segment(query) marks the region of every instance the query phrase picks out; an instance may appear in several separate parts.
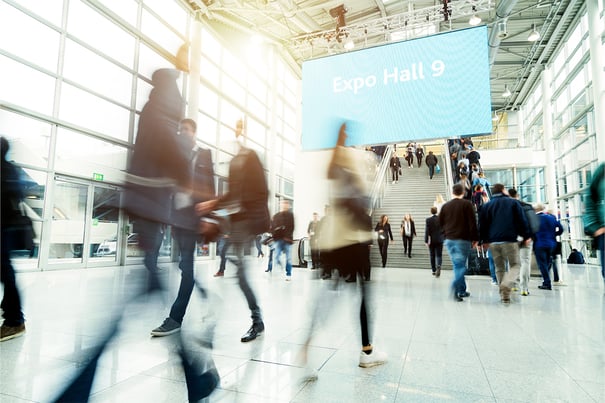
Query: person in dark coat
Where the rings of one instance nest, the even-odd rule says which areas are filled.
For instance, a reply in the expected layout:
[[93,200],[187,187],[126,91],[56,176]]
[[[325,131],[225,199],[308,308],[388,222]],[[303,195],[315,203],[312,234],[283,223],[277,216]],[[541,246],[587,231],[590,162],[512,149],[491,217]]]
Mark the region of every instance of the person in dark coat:
[[559,221],[554,216],[547,213],[543,204],[539,204],[535,206],[536,213],[540,219],[540,230],[534,234],[534,252],[539,269],[543,278],[543,284],[537,287],[540,289],[547,290],[551,290],[552,286],[549,271],[549,267],[551,263],[553,251],[557,244],[556,237],[563,233],[563,228]]
[[387,257],[388,251],[389,239],[393,242],[393,236],[392,232],[391,227],[388,221],[388,216],[382,214],[380,221],[376,225],[374,229],[377,232],[379,248],[382,260],[382,267],[386,267]]
[[392,173],[392,181],[393,183],[397,183],[399,179],[399,172],[401,169],[401,163],[399,158],[396,154],[394,152],[390,160],[390,165]]
[[238,145],[238,151],[229,164],[228,191],[217,199],[197,204],[196,209],[199,215],[204,215],[218,208],[222,210],[229,215],[231,223],[230,239],[232,251],[235,256],[233,262],[236,265],[239,285],[246,299],[251,313],[252,325],[249,329],[241,338],[241,342],[248,342],[254,340],[263,333],[265,328],[260,308],[255,295],[249,283],[247,276],[247,268],[244,259],[244,255],[249,252],[250,247],[256,235],[270,231],[270,216],[268,208],[268,198],[269,192],[263,166],[255,151],[244,146],[246,137],[244,120],[237,120],[235,134]]
[[584,264],[585,262],[584,258],[581,252],[580,253],[577,249],[573,248],[567,260],[568,265],[569,264]]
[[422,163],[422,161],[424,157],[424,151],[422,146],[420,145],[418,145],[415,152],[417,159],[418,167],[420,167]]
[[443,235],[437,214],[437,207],[431,207],[430,212],[432,216],[426,219],[425,240],[424,238],[425,244],[429,247],[430,255],[430,259],[432,274],[438,279],[440,276],[442,261],[443,239]]
[[435,171],[435,168],[438,163],[438,159],[433,153],[433,151],[429,151],[429,152],[425,159],[426,165],[428,166],[429,170],[429,178],[432,179],[434,175]]
[[4,321],[0,328],[0,341],[8,340],[26,334],[25,323],[20,294],[17,285],[14,269],[11,262],[10,255],[11,251],[15,249],[14,240],[11,232],[13,228],[11,224],[17,216],[21,215],[18,206],[24,197],[24,192],[17,166],[6,159],[10,147],[8,140],[4,137],[0,137],[2,158],[1,167],[1,248],[1,271],[0,280],[4,287],[4,293],[1,304]]
[[173,198],[173,220],[180,222],[182,226],[175,226],[173,232],[174,237],[177,242],[180,258],[181,281],[177,297],[173,304],[169,315],[160,326],[152,330],[151,336],[166,336],[179,331],[186,311],[187,306],[194,288],[194,260],[196,244],[199,237],[198,232],[199,219],[194,211],[194,204],[211,199],[215,197],[214,174],[211,154],[210,150],[201,148],[197,145],[196,140],[197,124],[191,119],[185,119],[181,121],[179,133],[182,141],[183,150],[181,151],[183,155],[190,154],[190,163],[189,172],[193,173],[190,191],[179,191]]
[[[285,267],[286,281],[291,281],[292,265],[291,248],[293,243],[294,217],[292,212],[290,209],[290,204],[288,200],[281,200],[280,212],[274,215],[271,224],[271,231],[274,241],[274,265],[280,265],[280,257],[283,252],[286,262]],[[273,270],[267,270],[270,272]]]

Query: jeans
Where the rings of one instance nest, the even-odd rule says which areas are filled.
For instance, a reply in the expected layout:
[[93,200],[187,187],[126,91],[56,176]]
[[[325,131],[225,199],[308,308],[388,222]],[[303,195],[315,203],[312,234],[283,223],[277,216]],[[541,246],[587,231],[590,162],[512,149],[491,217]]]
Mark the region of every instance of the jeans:
[[[500,286],[500,291],[503,298],[507,300],[510,295],[510,291],[513,287],[519,275],[520,266],[519,249],[517,242],[505,242],[507,243],[490,244],[490,248],[492,252],[495,266],[497,279]],[[510,270],[506,271],[506,265],[508,261],[509,269]]]
[[161,246],[163,238],[162,224],[156,222],[143,219],[137,219],[135,223],[135,229],[139,235],[139,246],[144,252],[144,257],[143,262],[148,271],[149,277],[148,285],[150,290],[163,288],[159,282],[157,262],[159,254],[159,250]]
[[1,267],[0,280],[4,287],[4,293],[1,304],[1,307],[3,311],[4,323],[7,326],[18,326],[24,323],[24,318],[22,308],[20,295],[17,287],[15,273],[10,258],[10,252],[13,248],[11,246],[11,237],[3,232],[1,240]]
[[487,252],[488,262],[490,270],[490,274],[493,282],[496,283],[498,283],[497,279],[495,266],[492,253],[490,249],[488,249]]
[[261,240],[261,236],[259,235],[255,237],[255,245],[257,249],[257,257],[265,256],[262,250]]
[[520,287],[522,291],[527,291],[529,283],[530,278],[531,262],[532,249],[531,245],[520,247],[519,253],[520,257]]
[[184,229],[174,228],[174,237],[178,244],[180,255],[179,269],[181,270],[181,280],[178,292],[177,297],[172,306],[169,317],[181,324],[194,287],[194,254],[198,235],[195,232]]
[[543,278],[543,286],[551,287],[551,282],[549,272],[549,266],[551,262],[552,256],[552,248],[544,247],[539,247],[541,248],[536,247],[534,251],[535,253],[537,263]]
[[438,266],[439,268],[442,264],[442,254],[443,244],[439,243],[434,243],[436,244],[429,244],[430,260],[431,267],[433,274],[436,270]]
[[471,249],[471,242],[464,240],[454,240],[446,239],[444,244],[447,250],[453,265],[453,271],[454,277],[451,286],[452,292],[457,296],[466,292],[466,285],[464,276],[466,271],[466,265]]
[[275,249],[274,257],[275,265],[280,265],[280,257],[283,251],[285,255],[286,263],[285,271],[287,276],[291,276],[292,266],[291,254],[291,250],[292,244],[289,243],[282,239],[275,241],[274,245]]
[[430,165],[428,166],[429,170],[429,175],[430,179],[432,179],[434,175],[435,171],[435,167],[434,165]]
[[217,247],[220,258],[220,262],[219,271],[220,273],[224,273],[226,266],[227,259],[226,256],[227,251],[230,245],[230,239],[228,238],[222,237],[218,240],[217,245]]
[[391,169],[392,171],[392,181],[398,181],[399,177],[399,168],[395,169]]

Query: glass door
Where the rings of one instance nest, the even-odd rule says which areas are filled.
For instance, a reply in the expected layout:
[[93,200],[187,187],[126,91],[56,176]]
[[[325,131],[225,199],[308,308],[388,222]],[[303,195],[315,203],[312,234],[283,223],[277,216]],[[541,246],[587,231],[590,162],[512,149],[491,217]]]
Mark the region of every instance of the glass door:
[[49,264],[64,263],[76,264],[83,263],[84,239],[86,224],[86,214],[88,201],[89,185],[68,181],[56,178],[53,195],[53,207],[50,225],[49,256]]
[[120,194],[119,190],[115,188],[103,187],[95,185],[92,191],[92,204],[88,210],[91,212],[89,219],[90,234],[87,248],[88,256],[90,262],[110,264],[117,264],[121,251],[122,240],[119,233],[120,223]]

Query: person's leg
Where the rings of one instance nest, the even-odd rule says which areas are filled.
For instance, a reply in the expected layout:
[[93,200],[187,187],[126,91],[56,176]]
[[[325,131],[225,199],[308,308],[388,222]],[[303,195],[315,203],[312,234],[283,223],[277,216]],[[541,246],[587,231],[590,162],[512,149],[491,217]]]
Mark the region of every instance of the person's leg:
[[522,295],[527,295],[526,293],[528,292],[530,276],[531,264],[531,256],[532,250],[531,246],[525,246],[520,248],[519,252],[520,260],[520,286]]
[[502,244],[491,244],[490,247],[491,252],[494,263],[497,281],[501,286],[506,270],[506,260],[503,254]]
[[434,275],[436,272],[436,265],[437,267],[436,260],[436,248],[435,244],[433,244],[429,245],[430,260],[431,270]]
[[402,236],[402,240],[404,251],[404,255],[407,255],[407,241],[406,236]]
[[136,224],[136,229],[139,235],[139,246],[144,252],[144,257],[143,262],[148,271],[149,279],[148,286],[149,290],[161,289],[162,287],[159,281],[158,274],[158,270],[157,262],[161,245],[163,240],[162,225],[157,222],[150,221],[143,219],[137,219]]
[[1,256],[1,269],[0,280],[4,287],[4,293],[1,304],[4,319],[3,326],[14,327],[20,327],[24,322],[24,316],[22,310],[22,306],[20,294],[17,286],[15,273],[10,259],[11,241],[10,237],[3,233],[1,243],[2,248],[0,252]]
[[595,242],[597,247],[597,249],[600,253],[600,257],[601,269],[602,276],[605,283],[605,235],[600,235],[595,238]]
[[257,257],[264,257],[263,251],[262,250],[261,239],[260,235],[257,235],[255,238],[255,245],[257,249]]
[[460,301],[461,300],[460,295],[465,292],[464,275],[466,271],[466,263],[470,250],[471,243],[469,241],[459,240],[445,240],[445,246],[452,261],[454,276],[451,285],[451,290],[455,298]]
[[274,247],[273,245],[269,247],[268,265],[266,271],[267,272],[272,272],[273,263],[274,251]]
[[291,254],[292,244],[286,243],[288,242],[283,241],[283,250],[285,254],[286,264],[286,277],[290,277],[292,273],[292,259]]
[[413,237],[410,236],[408,242],[408,255],[410,259],[412,256],[412,247]]
[[549,258],[549,267],[552,267],[553,275],[553,281],[558,284],[560,280],[559,275],[558,269],[557,256],[553,250],[550,255]]
[[[253,235],[247,235],[243,224],[240,228],[239,223],[232,226],[231,244],[234,255],[235,255],[234,262],[237,268],[238,283],[245,297],[249,307],[253,324],[251,329],[243,336],[250,336],[250,331],[254,330],[258,336],[264,329],[261,311],[254,293],[250,285],[247,277],[247,273],[244,255],[252,240]],[[250,341],[257,337],[255,335],[251,338],[246,338],[242,337],[242,341]]]
[[174,235],[179,247],[180,259],[179,268],[181,271],[181,280],[177,296],[172,306],[169,317],[180,324],[183,320],[194,286],[194,257],[197,235],[193,232],[181,229],[174,229]]
[[227,238],[222,238],[221,242],[220,257],[220,264],[219,271],[220,273],[224,273],[226,266],[227,259],[226,257],[227,251],[230,245],[230,240]]
[[498,280],[497,280],[495,264],[493,258],[493,254],[490,247],[487,251],[488,263],[493,284],[498,284]]
[[274,244],[275,249],[274,252],[274,266],[279,267],[280,265],[280,257],[283,251],[284,252],[285,252],[284,247],[284,243],[286,243],[282,240],[276,240]]
[[506,257],[509,265],[509,270],[505,274],[503,282],[509,288],[513,288],[519,276],[520,263],[519,254],[519,247],[517,242],[510,242],[502,244],[503,253]]
[[548,259],[550,252],[550,248],[535,248],[535,253],[537,264],[543,278],[543,282],[542,287],[547,288],[551,288],[551,282],[548,269]]
[[431,165],[427,168],[429,168],[429,175],[430,179],[432,179],[434,175],[435,167],[434,165]]

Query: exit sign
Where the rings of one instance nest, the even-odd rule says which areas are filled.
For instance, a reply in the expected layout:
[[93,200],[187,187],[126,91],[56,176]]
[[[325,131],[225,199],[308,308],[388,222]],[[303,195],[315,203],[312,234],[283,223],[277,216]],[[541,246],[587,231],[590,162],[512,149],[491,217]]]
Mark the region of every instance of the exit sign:
[[93,180],[98,181],[103,181],[104,179],[104,175],[100,173],[93,173]]

